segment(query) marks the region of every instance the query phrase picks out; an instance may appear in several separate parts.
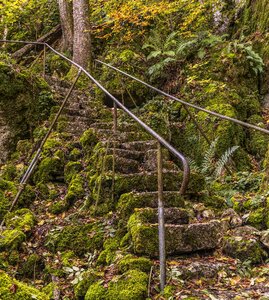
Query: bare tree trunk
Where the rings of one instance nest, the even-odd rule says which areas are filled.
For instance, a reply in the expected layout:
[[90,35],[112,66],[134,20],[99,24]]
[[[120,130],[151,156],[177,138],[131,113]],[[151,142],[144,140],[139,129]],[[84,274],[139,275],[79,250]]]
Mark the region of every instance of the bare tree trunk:
[[64,51],[68,51],[72,54],[73,46],[73,20],[72,9],[72,5],[71,1],[65,0],[58,0],[58,4],[59,8],[60,16],[62,31],[62,50]]
[[81,65],[82,67],[86,68],[91,66],[91,37],[90,33],[89,10],[89,0],[73,0],[73,16],[74,28],[73,51],[73,60],[77,63]]

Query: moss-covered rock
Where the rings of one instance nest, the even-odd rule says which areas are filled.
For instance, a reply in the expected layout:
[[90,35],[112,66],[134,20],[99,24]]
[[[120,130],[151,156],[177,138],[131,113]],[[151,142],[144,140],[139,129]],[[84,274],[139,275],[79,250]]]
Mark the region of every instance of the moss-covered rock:
[[18,249],[21,245],[26,239],[26,237],[24,233],[20,230],[16,229],[11,230],[7,229],[8,230],[4,230],[1,234],[0,243],[0,250],[14,250]]
[[108,299],[107,296],[107,290],[103,287],[102,282],[103,281],[98,281],[91,285],[87,291],[86,295],[85,296],[85,300],[94,300],[98,299],[99,300],[103,300]]
[[7,213],[5,217],[5,223],[8,228],[13,229],[18,229],[23,231],[24,232],[29,232],[33,227],[35,223],[35,217],[33,213],[28,209],[21,209],[16,211]]
[[41,182],[45,183],[54,180],[59,176],[63,175],[63,164],[59,157],[45,157],[40,163],[36,172],[34,176],[34,179],[35,183]]
[[[149,192],[154,192],[158,189],[157,186],[157,177],[156,173],[151,172],[145,174],[141,173],[125,175],[116,175],[114,183],[114,200],[117,200],[123,194],[128,193],[133,191],[142,192],[148,191]],[[113,180],[112,175],[108,174],[104,174],[103,176],[99,176],[95,175],[89,178],[89,185],[91,192],[91,204],[97,203],[99,204],[103,203],[107,203],[110,205],[110,209],[114,208],[115,203],[112,202],[112,192]],[[164,191],[179,191],[183,176],[181,172],[173,171],[168,171],[163,173]],[[187,193],[194,195],[204,189],[205,183],[204,177],[201,175],[196,173],[192,173],[189,184],[187,189]]]
[[[158,205],[157,201],[158,197],[157,192],[151,192],[153,193],[148,192],[142,193],[131,192],[129,193],[122,194],[118,202],[117,207],[117,211],[120,215],[122,219],[127,220],[133,212],[134,212],[135,208],[151,207],[157,207]],[[185,197],[178,192],[164,192],[164,202],[166,207],[178,207],[185,208],[185,202],[184,204]]]
[[255,228],[248,226],[239,227],[229,232],[229,234],[223,238],[223,252],[228,255],[232,257],[240,259],[242,261],[249,261],[254,264],[261,263],[268,256],[259,241],[258,236],[258,232]]
[[138,270],[147,273],[149,273],[152,266],[152,263],[150,259],[143,257],[136,257],[130,254],[125,256],[119,261],[119,269],[121,273],[123,273],[130,270]]
[[81,199],[84,195],[85,192],[84,187],[84,178],[82,175],[78,174],[76,175],[74,175],[68,187],[68,190],[67,195],[66,195],[64,200],[67,206],[68,207],[73,204],[76,200]]
[[[208,222],[182,225],[174,225],[166,224],[165,228],[166,232],[166,250],[167,254],[177,254],[188,253],[201,250],[207,250],[216,248],[218,246],[219,240],[222,235],[222,225],[220,221],[213,220]],[[134,252],[138,254],[144,254],[153,257],[158,257],[158,223],[151,224],[146,221],[143,214],[143,211],[136,211],[130,218],[128,222],[128,231],[130,232],[133,244]]]
[[34,299],[39,300],[49,300],[49,298],[46,294],[41,292],[34,288],[29,286],[9,277],[6,273],[0,271],[0,298],[3,300],[22,300],[20,299],[30,300]]
[[[254,155],[259,159],[263,159],[266,153],[268,145],[268,140],[266,136],[266,135],[261,132],[254,130],[250,130],[249,133],[249,137],[247,140],[247,148],[248,152]],[[262,115],[252,115],[248,120],[248,122],[254,125],[258,126],[262,128],[264,127]]]
[[81,225],[67,226],[62,229],[58,231],[52,232],[48,235],[46,242],[47,247],[52,251],[65,251],[70,250],[74,252],[75,254],[80,256],[84,254],[101,248],[103,244],[104,236],[104,232],[102,228],[102,224],[97,222],[92,224]]
[[104,249],[100,254],[97,260],[97,264],[102,265],[109,265],[115,260],[116,256],[116,252],[119,248],[119,240],[116,236],[115,238],[110,238],[105,241],[103,246],[104,248]]
[[65,166],[64,173],[65,181],[69,183],[75,175],[79,173],[83,168],[81,163],[77,161],[75,162],[68,162]]
[[148,276],[146,273],[136,270],[130,270],[117,278],[117,280],[114,280],[109,283],[108,288],[107,295],[107,299],[114,300],[144,300],[147,296]]
[[0,178],[0,219],[2,219],[9,209],[12,201],[16,194],[17,190],[14,183]]
[[[92,294],[95,289],[95,284],[98,283],[98,280],[101,279],[101,274],[97,273],[93,271],[87,271],[81,276],[83,277],[81,281],[77,284],[75,285],[74,290],[76,299],[81,299],[85,297],[86,300],[88,296],[89,299],[103,299],[97,297],[99,296],[98,289],[95,291],[96,295],[95,294]],[[89,288],[90,287],[91,287],[91,291],[88,292]],[[90,298],[94,295],[96,297],[94,298]],[[102,294],[101,292],[100,297]],[[87,296],[84,295],[88,294],[87,295]]]
[[248,224],[260,230],[265,228],[265,218],[267,214],[267,210],[264,208],[259,208],[253,211],[250,211],[249,215],[247,219],[247,224]]
[[88,154],[90,154],[93,148],[98,142],[99,141],[96,134],[94,129],[87,129],[83,134],[80,139],[80,142],[82,146],[84,151],[87,151]]

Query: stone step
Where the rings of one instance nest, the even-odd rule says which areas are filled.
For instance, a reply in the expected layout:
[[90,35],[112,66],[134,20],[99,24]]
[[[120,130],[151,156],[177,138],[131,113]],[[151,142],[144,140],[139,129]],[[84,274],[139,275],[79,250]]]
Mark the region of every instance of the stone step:
[[71,123],[82,123],[90,125],[91,121],[91,118],[89,117],[77,115],[73,115],[69,116],[68,114],[67,118],[68,116],[68,122]]
[[149,135],[144,132],[140,131],[140,132],[135,131],[125,132],[121,132],[117,131],[115,134],[114,131],[110,129],[95,129],[97,137],[101,140],[106,140],[110,139],[114,141],[123,142],[140,141],[147,140],[149,139]]
[[[164,208],[164,212],[165,224],[172,224],[176,225],[189,224],[189,222],[191,214],[187,209],[175,207],[166,207],[168,208]],[[137,218],[144,224],[157,224],[158,222],[158,209],[156,208],[151,208],[147,207],[145,208],[141,208],[135,209],[135,213]]]
[[[127,174],[136,173],[140,171],[140,163],[137,161],[132,159],[128,159],[117,155],[115,157],[115,171],[116,173]],[[105,172],[114,170],[113,169],[113,155],[107,155],[106,157],[104,170]]]
[[[157,145],[157,143],[153,140],[147,140],[143,141],[138,141],[126,142],[122,143],[119,141],[114,141],[113,144],[118,150],[129,151],[135,152],[143,154],[143,158],[144,156],[146,151],[150,150],[151,149],[156,149]],[[107,143],[106,141],[105,141],[101,141],[105,148]]]
[[[117,208],[117,212],[119,213],[121,219],[127,221],[130,216],[136,208],[142,208],[146,207],[153,208],[158,208],[158,192],[139,192],[141,193],[134,192],[128,193],[122,194],[118,202]],[[184,196],[178,191],[164,191],[163,194],[164,206],[168,208],[175,207],[185,208],[185,202],[186,196]]]
[[[138,131],[139,129],[138,125],[130,123],[124,122],[117,124],[117,130],[122,132],[131,131]],[[94,123],[90,126],[93,128],[100,129],[109,129],[113,128],[114,125],[113,122],[96,122],[98,123]]]
[[84,131],[86,131],[89,127],[89,125],[88,125],[83,122],[71,122],[73,123],[68,123],[65,129],[65,132],[73,135],[78,136],[82,135]]
[[[114,191],[115,199],[119,199],[121,195],[126,193],[133,192],[155,192],[158,190],[157,181],[157,176],[156,172],[139,172],[141,173],[125,174],[117,174],[114,180]],[[93,190],[96,186],[101,184],[99,199],[101,203],[102,202],[110,201],[112,193],[113,177],[111,173],[106,173],[103,177],[100,184],[100,177],[94,177],[90,180],[90,184],[89,188]],[[164,191],[179,191],[181,186],[182,178],[183,177],[182,172],[168,171],[163,171],[163,187]],[[205,183],[203,177],[195,173],[193,173],[190,178],[190,181],[187,190],[188,193],[192,195],[196,195],[204,189]]]
[[134,161],[142,162],[144,158],[144,152],[139,151],[135,151],[122,149],[117,148],[113,149],[114,148],[109,148],[107,151],[107,152],[109,155],[113,155],[114,152],[116,156],[124,158],[131,160],[136,160]]
[[[218,247],[220,238],[222,237],[222,223],[217,220],[212,220],[208,222],[178,225],[168,224],[165,225],[166,244],[166,253],[169,255],[177,255],[204,250],[212,250]],[[145,223],[141,220],[139,212],[135,212],[130,218],[128,222],[128,230],[131,236],[134,253],[141,255],[147,255],[151,257],[158,257],[158,224],[151,224]]]

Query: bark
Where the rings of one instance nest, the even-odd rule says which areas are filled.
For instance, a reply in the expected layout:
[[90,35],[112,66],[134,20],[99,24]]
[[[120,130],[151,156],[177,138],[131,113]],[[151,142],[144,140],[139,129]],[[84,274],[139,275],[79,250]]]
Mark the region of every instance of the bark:
[[67,51],[71,53],[72,53],[73,47],[73,20],[72,9],[72,5],[71,1],[65,0],[58,0],[58,4],[60,15],[61,24],[62,30],[62,51]]
[[73,0],[73,14],[74,28],[73,51],[73,60],[77,63],[81,65],[82,67],[86,68],[91,66],[91,37],[90,33],[89,10],[89,0]]
[[[45,42],[49,44],[51,44],[57,40],[61,37],[61,26],[59,25],[55,26],[50,32],[46,34],[37,40],[37,42]],[[28,54],[34,49],[37,51],[42,51],[43,49],[43,45],[34,45],[28,44],[17,51],[13,54],[13,58],[19,61],[26,55]]]

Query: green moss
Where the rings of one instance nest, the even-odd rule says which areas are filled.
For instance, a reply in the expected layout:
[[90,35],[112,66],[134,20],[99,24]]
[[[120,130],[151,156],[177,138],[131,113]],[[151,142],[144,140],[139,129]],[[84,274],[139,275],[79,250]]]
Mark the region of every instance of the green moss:
[[64,200],[65,200],[67,207],[68,207],[73,204],[76,200],[81,199],[84,195],[85,192],[84,187],[84,178],[82,175],[78,174],[76,175],[74,175],[68,187],[68,190],[67,195],[66,195]]
[[91,151],[96,144],[98,143],[98,139],[95,133],[94,129],[87,129],[83,134],[80,139],[80,142],[84,150],[88,152],[87,153],[91,152]]
[[109,265],[115,260],[116,256],[116,251],[118,250],[119,246],[119,240],[116,236],[115,238],[110,238],[105,241],[103,246],[104,248],[104,249],[100,254],[97,260],[97,264],[100,265]]
[[72,259],[76,258],[75,257],[75,255],[73,251],[66,251],[62,253],[61,256],[62,261],[63,265],[63,266],[68,267],[70,267],[72,262]]
[[75,175],[79,173],[83,168],[81,163],[79,162],[68,162],[65,167],[64,174],[66,182],[68,182],[69,183]]
[[20,254],[18,250],[11,250],[13,251],[9,251],[8,260],[9,264],[13,265],[14,266],[18,265],[20,261]]
[[85,296],[85,300],[103,300],[108,299],[106,295],[107,295],[107,291],[103,286],[101,281],[100,281],[91,285],[87,291],[86,295]]
[[[92,294],[96,297],[92,299],[101,299],[103,298],[97,298],[98,295],[98,290],[95,290],[94,285],[99,282],[98,281],[101,277],[99,273],[96,273],[92,271],[87,271],[82,275],[83,277],[81,281],[77,284],[75,286],[74,290],[76,299],[81,299],[85,297],[86,300],[87,298],[91,299],[92,295],[90,296],[93,290],[96,294]],[[91,291],[89,293],[89,287],[91,287]],[[88,296],[85,296],[86,294],[86,292]]]
[[[157,189],[157,175],[154,173],[147,173],[147,176],[141,173],[136,174],[122,175],[116,175],[114,189],[115,195],[114,199],[117,200],[123,194],[128,193],[132,191],[143,192],[147,191],[150,192],[155,192]],[[94,176],[90,177],[89,182],[89,186],[92,192],[91,197],[93,203],[97,202],[100,204],[106,202],[110,204],[112,209],[115,204],[111,200],[112,185],[113,181],[111,175],[106,174],[102,176]],[[165,191],[179,191],[180,185],[183,176],[181,172],[172,172],[164,172],[163,176],[164,188]],[[205,181],[202,175],[194,173],[191,174],[189,184],[187,190],[188,194],[196,194],[203,189],[205,185]],[[98,195],[99,187],[100,186],[100,192]]]
[[44,268],[44,264],[41,257],[39,255],[35,254],[31,254],[23,264],[19,270],[19,272],[20,274],[29,278],[32,278],[41,272]]
[[1,233],[0,246],[0,250],[14,250],[18,249],[21,245],[26,239],[26,237],[24,233],[20,230],[15,229],[13,230],[5,230]]
[[[130,192],[132,193],[128,193],[122,194],[118,202],[117,207],[117,211],[120,215],[121,219],[127,220],[134,211],[136,209],[134,208],[152,207],[157,207],[157,195],[153,193],[140,193]],[[177,193],[168,193],[164,195],[164,201],[167,207],[180,207],[184,208],[185,205],[184,202],[185,197]]]
[[149,273],[152,266],[152,263],[150,259],[143,257],[136,257],[132,255],[128,255],[119,261],[119,271],[123,273],[129,270],[138,270],[144,272]]
[[247,223],[252,226],[260,230],[264,229],[265,218],[266,212],[265,208],[259,208],[253,211],[250,211],[249,216],[247,220]]
[[55,288],[57,288],[57,285],[54,283],[52,282],[48,284],[41,290],[43,294],[44,293],[49,299],[53,299],[53,293]]
[[149,224],[144,225],[141,220],[140,217],[140,212],[135,212],[130,218],[128,222],[128,230],[130,233],[132,238],[134,250],[135,253],[145,253],[148,255],[156,255],[158,251],[158,229],[156,226],[152,226]]
[[13,229],[15,228],[23,231],[24,232],[32,231],[31,230],[35,223],[35,217],[33,213],[28,209],[21,209],[16,211],[7,213],[5,217],[5,223],[7,227]]
[[237,236],[234,236],[230,237],[224,237],[223,242],[223,251],[227,254],[242,261],[249,261],[255,264],[263,262],[263,261],[267,256],[266,252],[262,249],[261,245],[257,241],[252,238],[249,238],[248,240],[243,237]]
[[73,161],[75,161],[79,160],[82,156],[81,150],[77,148],[75,148],[70,152],[69,157],[69,159]]
[[172,298],[173,300],[173,295],[174,297],[176,291],[176,287],[171,285],[166,285],[162,294],[165,299],[169,299]]
[[205,204],[207,206],[212,207],[217,209],[224,208],[227,206],[225,199],[225,198],[222,197],[217,195],[203,195],[203,197],[200,197],[199,200]]
[[62,143],[58,137],[56,136],[57,137],[52,137],[47,139],[46,143],[44,144],[42,152],[44,156],[49,156],[56,150],[62,147]]
[[[49,300],[49,297],[45,294],[32,287],[29,286],[9,277],[6,273],[0,271],[0,298],[3,300],[22,300],[20,299],[29,300],[35,299],[38,300]],[[13,288],[14,284],[16,287],[16,292],[13,292]]]
[[109,284],[107,294],[107,299],[114,300],[144,300],[147,296],[148,276],[146,273],[136,270],[130,270],[122,275],[116,280],[111,281]]
[[57,201],[57,202],[52,204],[49,208],[49,212],[50,212],[56,215],[63,213],[63,212],[68,210],[69,206],[66,202],[67,201],[61,200]]
[[[250,153],[261,159],[262,158],[263,159],[267,150],[268,144],[267,137],[262,133],[258,131],[254,130],[250,130],[248,139],[247,140],[247,148]],[[252,124],[263,128],[264,126],[263,120],[262,116],[258,115],[252,115],[248,120],[248,122]]]
[[21,207],[27,207],[31,205],[35,199],[36,198],[36,194],[33,186],[29,185],[26,185],[24,190],[21,195],[18,202],[18,206]]
[[103,244],[104,234],[103,229],[101,224],[96,222],[97,223],[91,224],[71,226],[67,226],[60,230],[50,233],[46,240],[46,244],[48,248],[52,251],[65,251],[69,250],[74,252],[75,254],[80,256],[84,254],[101,248]]
[[47,157],[43,159],[39,165],[37,170],[34,176],[34,179],[35,183],[41,182],[44,183],[57,179],[55,178],[63,174],[63,165],[61,160],[57,157]]

